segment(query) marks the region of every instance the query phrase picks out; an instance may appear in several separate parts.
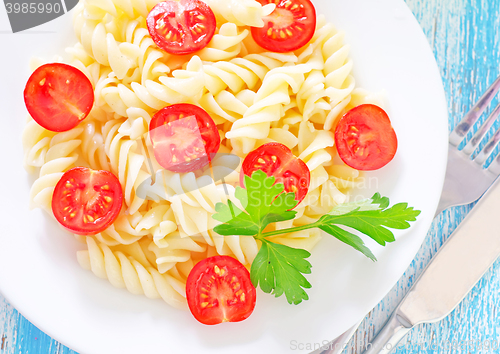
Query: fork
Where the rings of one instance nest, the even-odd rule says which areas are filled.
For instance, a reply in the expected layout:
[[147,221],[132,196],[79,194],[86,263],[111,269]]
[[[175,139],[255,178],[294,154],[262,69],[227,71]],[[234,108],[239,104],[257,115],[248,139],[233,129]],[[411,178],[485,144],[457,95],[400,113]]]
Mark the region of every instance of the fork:
[[[500,128],[478,153],[474,154],[500,113],[500,103],[496,106],[488,117],[477,130],[461,151],[459,148],[466,139],[467,134],[474,126],[500,89],[500,75],[458,124],[449,136],[448,159],[445,179],[442,192],[435,215],[435,219],[443,211],[449,207],[469,204],[478,200],[497,178],[500,173],[500,155],[495,158],[486,169],[484,165],[500,141]],[[360,321],[330,343],[325,350],[317,350],[310,354],[338,354],[342,352],[362,321]]]
[[484,168],[484,164],[495,148],[500,140],[500,130],[497,131],[479,153],[474,158],[474,153],[500,113],[500,104],[496,106],[492,112],[479,128],[463,149],[459,150],[461,143],[466,140],[466,136],[500,89],[500,76],[487,90],[472,109],[468,112],[451,133],[449,138],[448,159],[444,186],[435,216],[439,214],[448,207],[469,204],[480,198],[500,173],[500,156],[497,156],[488,168]]

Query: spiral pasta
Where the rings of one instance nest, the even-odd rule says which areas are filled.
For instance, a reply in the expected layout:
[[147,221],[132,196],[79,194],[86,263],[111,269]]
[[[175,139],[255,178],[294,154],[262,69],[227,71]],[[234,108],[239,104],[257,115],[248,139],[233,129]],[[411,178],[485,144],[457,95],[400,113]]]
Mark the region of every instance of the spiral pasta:
[[226,138],[230,139],[233,147],[237,154],[246,154],[255,148],[255,144],[258,139],[262,139],[269,135],[271,123],[280,120],[284,115],[284,106],[291,102],[289,90],[294,93],[298,92],[304,80],[304,74],[310,71],[310,67],[304,63],[300,65],[291,65],[273,69],[267,73],[261,87],[257,92],[254,100],[254,104],[249,107],[242,118],[234,122],[230,130],[225,134]]
[[138,16],[147,17],[149,11],[160,1],[156,0],[85,0],[85,9],[88,10],[90,16],[97,18],[101,18],[110,15],[114,17],[117,17],[122,14],[130,18],[134,18]]
[[204,87],[204,78],[203,67],[200,57],[194,56],[188,63],[185,69],[179,69],[172,72],[172,77],[168,76],[159,76],[158,81],[146,80],[144,84],[137,82],[133,82],[129,85],[124,84],[119,79],[111,77],[102,77],[96,86],[96,90],[99,94],[101,98],[96,104],[106,106],[108,111],[113,111],[122,116],[126,116],[128,108],[141,108],[151,114],[167,105],[183,102],[195,102],[202,96]]
[[248,29],[245,29],[239,33],[237,26],[233,23],[224,23],[220,28],[211,41],[205,48],[198,52],[198,56],[204,61],[214,61],[228,60],[234,58],[240,54],[243,47],[242,43],[249,33]]
[[83,268],[90,270],[97,276],[104,279],[108,279],[113,286],[120,288],[125,288],[130,292],[134,294],[143,294],[151,299],[161,298],[170,305],[179,308],[186,308],[185,292],[182,289],[186,286],[175,278],[167,274],[160,274],[149,262],[145,256],[142,263],[126,253],[121,251],[114,251],[109,247],[104,244],[99,244],[91,237],[87,237],[86,240],[88,250],[78,252],[77,257],[80,264]]
[[213,10],[218,18],[218,22],[223,21],[231,22],[239,26],[245,26],[262,27],[264,24],[262,17],[270,14],[274,10],[275,6],[274,4],[270,4],[263,6],[258,2],[254,0],[204,0]]
[[336,118],[345,108],[351,99],[350,95],[355,85],[354,79],[351,74],[352,68],[352,60],[348,57],[349,47],[343,44],[344,34],[337,31],[331,23],[326,23],[324,16],[319,16],[315,34],[309,45],[299,54],[299,62],[306,62],[314,68],[309,74],[297,97],[298,106],[305,119],[324,125],[324,130],[330,130],[333,126]]
[[[259,242],[248,236],[220,236],[213,229],[219,223],[212,218],[217,203],[231,201],[239,205],[235,192],[240,183],[240,170],[243,159],[252,150],[269,142],[278,142],[285,145],[309,167],[311,179],[307,195],[295,209],[298,213],[294,219],[270,225],[269,229],[282,229],[311,223],[348,199],[348,192],[364,181],[360,172],[342,164],[336,156],[332,129],[341,115],[349,109],[362,103],[383,104],[383,98],[355,87],[348,47],[343,43],[344,35],[319,16],[314,36],[305,47],[290,53],[268,53],[252,39],[249,26],[260,27],[264,25],[262,18],[273,12],[276,4],[262,5],[256,0],[204,0],[213,10],[217,19],[216,34],[205,48],[189,55],[170,55],[156,46],[146,26],[146,16],[159,0],[82,0],[74,11],[74,28],[78,43],[66,49],[68,59],[57,57],[55,61],[69,63],[82,71],[94,86],[95,103],[89,116],[74,129],[60,133],[47,131],[29,117],[23,134],[24,166],[30,173],[40,173],[30,190],[31,207],[40,207],[51,213],[52,191],[64,172],[76,165],[111,171],[120,180],[124,198],[123,208],[113,224],[98,234],[91,236],[74,236],[88,248],[77,253],[78,262],[85,268],[114,285],[151,298],[161,298],[173,307],[186,308],[185,289],[187,276],[197,261],[215,255],[230,255],[249,267],[259,250]],[[220,149],[209,165],[195,172],[175,173],[163,170],[152,156],[148,133],[152,116],[163,107],[177,103],[191,103],[202,107],[213,118],[221,138]],[[271,241],[310,251],[321,238],[320,230],[312,229],[271,237]],[[32,70],[43,64],[44,60],[32,60]]]
[[31,168],[41,166],[39,176],[32,185],[30,192],[30,208],[40,207],[51,213],[51,205],[52,195],[54,188],[64,172],[74,166],[78,158],[78,154],[75,151],[81,143],[80,136],[84,128],[78,127],[65,132],[45,134],[38,129],[34,127],[34,121],[30,120],[25,131],[23,133],[23,141],[26,153],[25,158],[25,165]]

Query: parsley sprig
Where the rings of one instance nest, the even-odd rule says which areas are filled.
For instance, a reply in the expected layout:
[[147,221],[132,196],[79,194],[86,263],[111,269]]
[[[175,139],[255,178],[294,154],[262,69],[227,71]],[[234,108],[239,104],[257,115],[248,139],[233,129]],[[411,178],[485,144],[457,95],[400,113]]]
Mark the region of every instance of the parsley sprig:
[[272,231],[264,231],[269,224],[293,219],[297,213],[293,209],[297,204],[294,193],[285,193],[283,183],[275,183],[275,179],[258,170],[250,176],[245,176],[245,188],[236,187],[235,197],[240,201],[243,210],[230,200],[226,203],[217,203],[215,207],[216,213],[213,218],[222,223],[214,228],[215,232],[223,236],[238,235],[252,236],[263,243],[251,266],[251,280],[255,287],[259,285],[264,292],[271,293],[278,297],[284,294],[289,303],[298,304],[303,300],[308,300],[308,295],[304,289],[312,287],[303,274],[311,274],[311,264],[306,260],[311,254],[307,251],[272,242],[267,237],[314,228],[318,228],[356,249],[375,262],[376,258],[360,237],[350,230],[355,230],[371,238],[381,245],[395,241],[394,235],[390,229],[406,229],[410,227],[409,222],[415,221],[420,212],[406,203],[398,203],[389,208],[389,199],[377,193],[371,198],[360,202],[346,203],[337,206],[314,223]]

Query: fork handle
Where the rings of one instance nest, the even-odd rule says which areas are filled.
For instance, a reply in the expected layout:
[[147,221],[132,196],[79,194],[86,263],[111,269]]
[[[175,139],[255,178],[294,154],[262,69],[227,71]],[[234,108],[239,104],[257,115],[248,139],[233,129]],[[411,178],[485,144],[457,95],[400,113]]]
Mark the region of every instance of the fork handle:
[[387,354],[391,352],[397,345],[406,334],[410,331],[412,327],[408,327],[405,323],[406,321],[399,316],[396,311],[387,322],[372,342],[367,344],[365,354]]

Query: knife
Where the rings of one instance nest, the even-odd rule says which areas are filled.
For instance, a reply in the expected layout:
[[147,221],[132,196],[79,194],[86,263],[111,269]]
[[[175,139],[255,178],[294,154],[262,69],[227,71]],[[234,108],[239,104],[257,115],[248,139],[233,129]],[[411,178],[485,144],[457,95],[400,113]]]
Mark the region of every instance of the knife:
[[367,349],[364,354],[389,353],[396,347],[399,342],[412,328],[421,323],[438,321],[444,318],[458,305],[496,260],[500,253],[500,179],[497,179],[459,226],[452,234],[426,268],[374,340],[366,346]]

